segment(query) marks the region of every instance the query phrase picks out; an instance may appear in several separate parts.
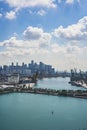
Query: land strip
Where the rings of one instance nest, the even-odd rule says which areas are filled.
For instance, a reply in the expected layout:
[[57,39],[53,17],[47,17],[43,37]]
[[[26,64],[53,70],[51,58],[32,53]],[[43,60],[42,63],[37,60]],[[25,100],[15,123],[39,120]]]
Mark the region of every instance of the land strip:
[[79,98],[83,98],[87,99],[87,90],[58,90],[50,89],[36,88],[17,88],[13,87],[15,88],[8,88],[0,89],[0,94],[12,93],[16,92],[14,93],[18,92],[16,93],[27,93],[40,94],[49,95],[58,96],[73,97]]

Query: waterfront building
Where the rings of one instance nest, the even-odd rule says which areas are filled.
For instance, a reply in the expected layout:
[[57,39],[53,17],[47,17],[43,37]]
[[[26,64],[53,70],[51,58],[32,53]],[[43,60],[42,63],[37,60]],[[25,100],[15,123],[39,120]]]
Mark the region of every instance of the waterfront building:
[[17,84],[19,81],[19,74],[15,73],[13,74],[8,76],[8,81],[9,83],[13,83]]

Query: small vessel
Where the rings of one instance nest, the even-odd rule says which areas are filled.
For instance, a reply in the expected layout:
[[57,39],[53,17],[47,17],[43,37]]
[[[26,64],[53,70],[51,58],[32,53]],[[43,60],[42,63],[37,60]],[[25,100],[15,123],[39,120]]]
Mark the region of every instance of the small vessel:
[[53,110],[52,113],[51,111],[52,115],[54,114]]

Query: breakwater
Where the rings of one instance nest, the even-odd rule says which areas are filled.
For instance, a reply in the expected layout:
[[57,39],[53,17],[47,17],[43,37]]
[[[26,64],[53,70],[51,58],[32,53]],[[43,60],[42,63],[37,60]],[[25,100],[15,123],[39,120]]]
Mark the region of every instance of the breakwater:
[[83,98],[87,98],[87,90],[58,90],[50,89],[36,88],[17,88],[13,87],[15,88],[5,88],[0,90],[0,94],[13,93],[15,92],[20,93],[26,93],[41,94],[48,95],[59,96],[72,97]]

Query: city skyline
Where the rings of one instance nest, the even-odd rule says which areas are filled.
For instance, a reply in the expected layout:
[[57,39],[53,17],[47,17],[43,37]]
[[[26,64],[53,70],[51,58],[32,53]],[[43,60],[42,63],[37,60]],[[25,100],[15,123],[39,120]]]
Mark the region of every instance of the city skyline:
[[6,76],[10,74],[12,75],[12,74],[16,73],[22,76],[31,76],[37,74],[39,74],[37,75],[41,77],[46,76],[57,76],[57,70],[56,72],[55,68],[52,67],[52,65],[45,64],[41,62],[37,63],[36,62],[32,60],[31,63],[25,64],[24,62],[20,65],[19,66],[18,61],[15,65],[13,61],[10,65],[6,65],[0,66],[0,75],[6,75]]
[[73,68],[78,68],[83,70],[87,70],[87,62],[86,58],[87,54],[87,42],[86,44],[87,36],[87,1],[85,0],[34,0],[33,2],[30,0],[0,0],[0,65],[5,65],[5,64],[9,65],[12,62],[21,64],[22,62],[29,63],[32,59],[37,62],[41,61],[46,64],[50,64],[55,68],[58,70],[69,70]]

